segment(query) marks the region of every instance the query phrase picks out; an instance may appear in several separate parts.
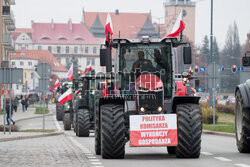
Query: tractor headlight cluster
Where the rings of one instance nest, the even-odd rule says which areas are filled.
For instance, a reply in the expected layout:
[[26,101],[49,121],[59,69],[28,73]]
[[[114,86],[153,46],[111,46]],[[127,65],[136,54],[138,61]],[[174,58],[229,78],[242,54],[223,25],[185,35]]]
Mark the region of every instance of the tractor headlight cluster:
[[143,107],[141,107],[140,110],[141,112],[145,112],[145,108]]
[[157,111],[160,112],[162,112],[163,108],[162,107],[158,107]]

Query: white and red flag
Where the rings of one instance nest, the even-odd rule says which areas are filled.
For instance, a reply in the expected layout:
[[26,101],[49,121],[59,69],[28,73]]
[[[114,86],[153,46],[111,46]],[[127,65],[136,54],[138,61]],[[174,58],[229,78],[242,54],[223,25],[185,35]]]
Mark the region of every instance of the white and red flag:
[[58,79],[57,79],[54,86],[54,90],[56,90],[60,85],[60,83]]
[[178,17],[172,30],[171,33],[166,36],[167,37],[175,37],[179,36],[181,32],[185,29],[185,23],[183,21],[183,16],[182,9]]
[[70,82],[73,78],[73,63],[68,71],[67,76],[69,79]]
[[70,87],[68,90],[59,97],[58,101],[60,105],[65,103],[65,102],[73,99],[72,89]]
[[76,93],[76,95],[80,94],[82,91],[80,88]]
[[87,72],[92,70],[92,64],[89,64],[85,70],[82,74],[81,76],[82,76]]
[[105,31],[106,42],[108,42],[110,44],[112,40],[113,31],[113,27],[110,14],[108,13],[106,22]]

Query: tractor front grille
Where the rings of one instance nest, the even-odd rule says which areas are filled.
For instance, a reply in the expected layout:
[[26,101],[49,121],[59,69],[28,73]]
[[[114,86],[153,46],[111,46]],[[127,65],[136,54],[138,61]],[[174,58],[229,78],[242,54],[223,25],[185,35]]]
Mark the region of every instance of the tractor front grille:
[[158,106],[159,107],[163,107],[163,91],[147,92],[142,91],[138,91],[138,92],[137,96],[138,94],[137,101],[138,101],[137,105],[139,108],[138,107],[139,111],[141,107],[143,107],[145,108],[147,113],[149,112],[152,113],[157,113]]

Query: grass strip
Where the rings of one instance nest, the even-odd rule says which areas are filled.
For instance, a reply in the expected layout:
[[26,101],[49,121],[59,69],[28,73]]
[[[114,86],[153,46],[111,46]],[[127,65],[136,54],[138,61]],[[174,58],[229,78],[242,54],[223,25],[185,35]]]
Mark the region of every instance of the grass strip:
[[44,129],[46,130],[40,129],[29,129],[25,130],[18,130],[18,132],[39,132],[52,133],[56,131],[55,129]]
[[[43,107],[36,107],[35,114],[43,114]],[[45,114],[48,114],[49,112],[49,110],[46,106],[45,108]]]

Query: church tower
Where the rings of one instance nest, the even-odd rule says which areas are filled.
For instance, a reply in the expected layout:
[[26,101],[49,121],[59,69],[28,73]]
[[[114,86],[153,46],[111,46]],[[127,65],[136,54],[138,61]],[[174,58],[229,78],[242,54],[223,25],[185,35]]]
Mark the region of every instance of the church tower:
[[179,14],[182,8],[183,12],[183,20],[186,25],[184,32],[183,30],[183,35],[187,37],[191,42],[195,43],[195,10],[196,4],[190,0],[166,0],[165,4],[164,2],[165,10],[165,22],[166,32],[167,34],[171,33],[172,29]]

